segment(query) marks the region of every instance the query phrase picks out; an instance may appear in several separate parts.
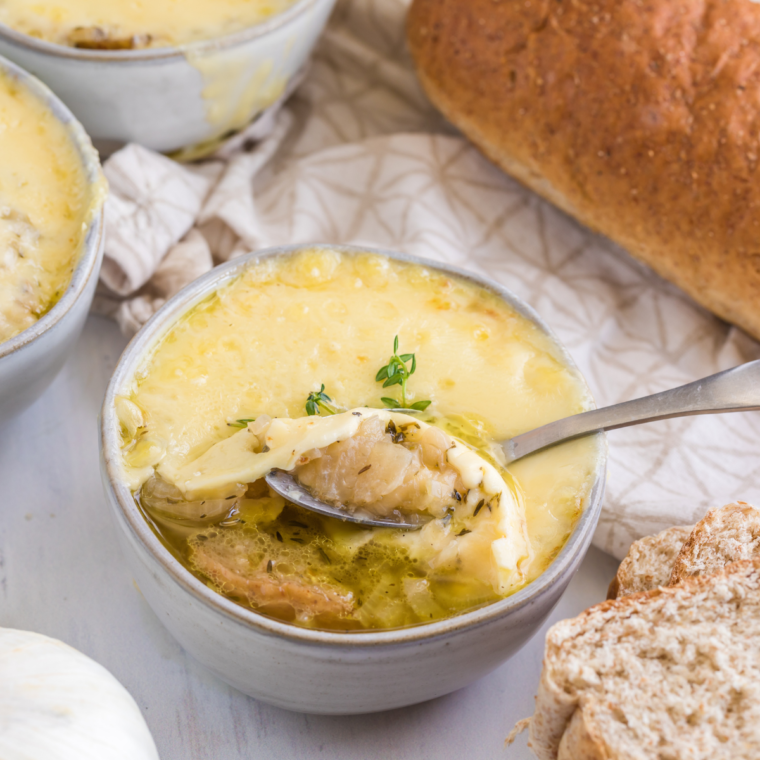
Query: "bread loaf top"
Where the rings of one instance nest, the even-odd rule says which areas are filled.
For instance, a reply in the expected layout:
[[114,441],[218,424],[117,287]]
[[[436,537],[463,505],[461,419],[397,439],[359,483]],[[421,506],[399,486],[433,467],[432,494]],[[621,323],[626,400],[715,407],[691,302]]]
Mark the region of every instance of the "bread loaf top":
[[413,0],[408,22],[410,47],[426,90],[438,107],[488,155],[517,178],[593,228],[611,237],[722,317],[760,336],[760,207],[760,183],[756,182],[760,149],[760,6],[748,0],[531,0]]

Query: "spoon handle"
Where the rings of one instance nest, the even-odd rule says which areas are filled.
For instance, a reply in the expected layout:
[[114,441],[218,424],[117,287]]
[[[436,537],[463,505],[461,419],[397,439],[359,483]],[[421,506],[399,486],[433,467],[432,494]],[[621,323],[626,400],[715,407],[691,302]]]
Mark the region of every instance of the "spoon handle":
[[659,420],[677,417],[704,414],[760,410],[760,361],[753,361],[677,388],[630,401],[590,411],[559,420],[515,437],[502,444],[509,462],[514,461],[534,452],[559,442],[598,432]]

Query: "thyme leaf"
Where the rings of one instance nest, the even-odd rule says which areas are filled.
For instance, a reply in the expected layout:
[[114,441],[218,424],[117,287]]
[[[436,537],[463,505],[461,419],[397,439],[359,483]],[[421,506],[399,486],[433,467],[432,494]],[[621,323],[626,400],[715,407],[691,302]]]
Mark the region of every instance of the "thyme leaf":
[[231,423],[227,423],[229,427],[241,428],[245,428],[250,423],[255,422],[255,418],[249,418],[245,419],[239,419]]
[[337,414],[337,410],[332,403],[332,399],[325,393],[325,385],[321,383],[321,387],[319,391],[310,393],[305,404],[307,415],[312,416],[316,416],[323,412],[329,415]]
[[[428,400],[418,401],[412,404],[407,404],[407,383],[409,379],[416,371],[417,365],[415,353],[398,354],[399,341],[398,335],[394,337],[393,353],[387,365],[383,366],[376,375],[375,382],[382,382],[383,389],[397,385],[401,386],[401,401],[388,397],[382,397],[381,400],[386,407],[393,408],[407,408],[423,412],[432,402]],[[411,367],[407,366],[411,362]]]

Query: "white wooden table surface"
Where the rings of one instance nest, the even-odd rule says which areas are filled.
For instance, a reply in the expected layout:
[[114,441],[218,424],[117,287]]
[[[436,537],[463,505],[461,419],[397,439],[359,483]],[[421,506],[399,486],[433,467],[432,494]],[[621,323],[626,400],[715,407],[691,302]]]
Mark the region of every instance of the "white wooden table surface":
[[[502,742],[516,721],[531,714],[547,624],[519,654],[489,676],[459,692],[422,705],[369,716],[321,717],[290,713],[262,704],[232,689],[189,659],[159,622],[134,585],[119,551],[100,482],[97,431],[97,417],[108,379],[126,342],[112,322],[91,316],[73,355],[47,393],[19,418],[0,429],[0,626],[33,630],[68,642],[108,668],[129,690],[143,710],[163,760],[311,759],[348,760],[478,760],[530,758],[525,733],[508,749]],[[593,548],[550,620],[571,616],[603,598],[617,563]]]

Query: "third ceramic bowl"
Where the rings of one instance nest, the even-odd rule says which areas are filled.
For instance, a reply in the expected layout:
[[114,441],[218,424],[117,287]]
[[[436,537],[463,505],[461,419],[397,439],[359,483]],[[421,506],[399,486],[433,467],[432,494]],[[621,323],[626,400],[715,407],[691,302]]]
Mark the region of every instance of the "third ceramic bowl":
[[221,137],[243,127],[284,93],[291,79],[302,69],[325,24],[336,0],[299,0],[290,8],[261,23],[225,37],[168,48],[125,50],[96,50],[67,47],[37,39],[0,24],[0,53],[32,72],[54,90],[80,120],[101,152],[109,153],[131,141],[163,153],[190,148],[197,154],[210,150]]

